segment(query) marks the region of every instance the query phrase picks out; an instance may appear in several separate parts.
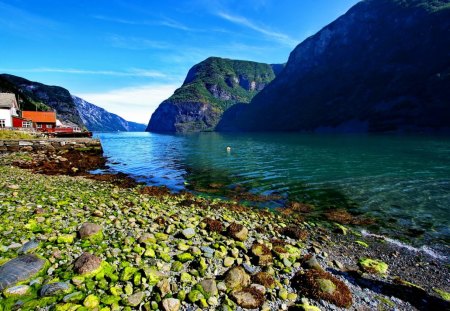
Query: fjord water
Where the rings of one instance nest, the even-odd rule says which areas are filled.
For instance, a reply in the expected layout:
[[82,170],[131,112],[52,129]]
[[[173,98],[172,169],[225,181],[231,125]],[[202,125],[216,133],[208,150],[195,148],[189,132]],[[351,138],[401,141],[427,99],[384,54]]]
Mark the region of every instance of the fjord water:
[[[127,173],[139,180],[154,185],[165,185],[174,190],[182,190],[193,185],[196,191],[213,184],[227,190],[238,185],[258,194],[278,193],[285,199],[314,203],[318,209],[347,208],[352,212],[377,219],[377,223],[368,228],[372,232],[388,235],[397,239],[404,239],[414,245],[448,245],[450,238],[450,137],[366,135],[270,134],[235,134],[207,133],[184,135],[166,135],[150,133],[120,133],[96,133],[101,140],[105,153],[109,158],[110,170]],[[271,202],[271,206],[281,206],[283,200]],[[226,146],[231,146],[231,152],[227,152]]]

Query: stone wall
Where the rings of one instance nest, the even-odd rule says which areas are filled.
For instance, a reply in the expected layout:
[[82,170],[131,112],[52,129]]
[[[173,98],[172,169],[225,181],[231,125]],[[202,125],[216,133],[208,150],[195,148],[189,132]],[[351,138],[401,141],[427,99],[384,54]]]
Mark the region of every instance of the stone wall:
[[36,152],[38,151],[55,152],[62,150],[73,150],[77,149],[81,150],[88,149],[93,149],[98,150],[100,154],[102,152],[102,148],[100,140],[91,138],[55,138],[51,139],[22,140],[0,140],[0,153],[23,152]]

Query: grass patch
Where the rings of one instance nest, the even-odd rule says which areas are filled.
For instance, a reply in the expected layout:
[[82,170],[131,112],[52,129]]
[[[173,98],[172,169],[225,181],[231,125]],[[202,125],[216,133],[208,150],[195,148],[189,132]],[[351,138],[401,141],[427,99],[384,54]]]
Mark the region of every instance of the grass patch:
[[37,137],[36,135],[26,132],[17,131],[7,130],[3,130],[1,131],[0,132],[0,140],[13,140],[32,139],[36,139]]

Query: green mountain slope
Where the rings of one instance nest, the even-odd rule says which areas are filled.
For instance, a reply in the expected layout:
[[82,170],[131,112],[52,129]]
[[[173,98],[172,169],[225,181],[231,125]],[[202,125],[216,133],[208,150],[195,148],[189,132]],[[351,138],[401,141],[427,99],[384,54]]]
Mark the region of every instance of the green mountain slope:
[[285,68],[275,80],[255,97],[249,105],[232,107],[224,116],[217,128],[224,131],[346,131],[354,132],[429,131],[450,130],[450,0],[366,0],[358,3],[344,15],[298,45],[291,54]]
[[147,131],[158,132],[188,132],[213,130],[220,119],[223,112],[237,103],[247,103],[271,81],[275,78],[275,72],[280,71],[280,65],[272,65],[246,61],[234,60],[211,57],[191,68],[182,86],[175,91],[173,95],[162,103],[153,114],[147,127]]

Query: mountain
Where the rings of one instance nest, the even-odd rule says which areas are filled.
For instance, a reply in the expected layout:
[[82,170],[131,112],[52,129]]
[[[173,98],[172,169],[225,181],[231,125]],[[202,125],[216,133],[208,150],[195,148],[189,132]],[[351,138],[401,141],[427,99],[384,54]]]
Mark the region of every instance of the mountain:
[[115,114],[109,112],[102,108],[88,102],[76,96],[72,96],[75,103],[78,111],[83,122],[90,131],[104,131],[102,132],[111,131],[142,131],[142,132],[146,129],[146,125],[128,121]]
[[283,71],[247,105],[239,105],[226,112],[217,128],[223,131],[310,131],[385,132],[450,130],[450,0],[365,0],[355,5],[344,15],[301,43],[293,50]]
[[193,132],[213,130],[220,119],[224,111],[237,103],[249,103],[253,97],[275,78],[276,73],[280,72],[283,65],[272,65],[254,62],[210,57],[190,69],[182,86],[168,99],[161,103],[152,116],[146,130],[153,132]]
[[21,77],[7,74],[0,74],[0,85],[4,86],[5,91],[9,91],[19,95],[25,101],[21,108],[24,110],[40,110],[45,111],[53,109],[57,112],[58,119],[62,121],[70,121],[84,128],[84,126],[75,104],[69,91],[59,86],[51,86],[36,82],[30,81]]
[[72,122],[78,125],[82,128],[86,128],[91,131],[145,131],[146,125],[128,121],[99,107],[87,102],[80,98],[71,95],[69,91],[64,88],[57,86],[51,86],[36,82],[30,81],[21,77],[7,74],[0,74],[0,92],[10,92],[14,93],[20,97],[20,105],[22,110],[31,110],[44,111],[55,110],[59,120]]

